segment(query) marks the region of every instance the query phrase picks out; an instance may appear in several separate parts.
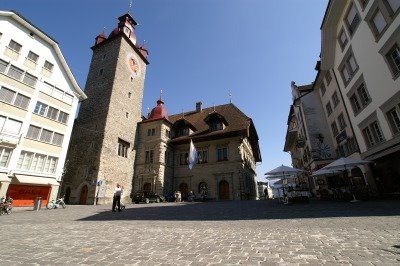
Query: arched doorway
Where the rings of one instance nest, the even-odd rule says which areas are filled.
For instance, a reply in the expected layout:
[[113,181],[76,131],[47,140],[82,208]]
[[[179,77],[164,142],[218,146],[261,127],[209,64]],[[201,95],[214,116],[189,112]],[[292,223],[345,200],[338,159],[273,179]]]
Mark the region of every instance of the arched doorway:
[[84,205],[88,204],[87,203],[88,188],[87,185],[84,185],[81,190],[80,199],[79,204]]
[[188,185],[185,183],[181,183],[179,186],[179,191],[181,192],[181,196],[183,201],[187,200],[188,192]]
[[229,190],[229,184],[226,180],[222,180],[219,184],[219,199],[222,200],[228,200],[230,199]]
[[64,200],[66,204],[69,204],[70,202],[71,189],[69,186],[66,190],[66,192],[64,196]]
[[143,190],[146,192],[151,192],[151,183],[145,183],[143,186]]

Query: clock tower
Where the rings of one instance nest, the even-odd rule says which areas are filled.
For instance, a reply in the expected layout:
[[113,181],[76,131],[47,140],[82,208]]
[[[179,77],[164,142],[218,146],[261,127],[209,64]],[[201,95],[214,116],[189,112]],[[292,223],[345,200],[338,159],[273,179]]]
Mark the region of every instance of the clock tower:
[[78,117],[74,127],[67,158],[67,162],[62,187],[67,202],[78,204],[97,204],[108,203],[112,201],[113,191],[117,183],[124,187],[123,200],[128,201],[132,187],[133,170],[136,153],[136,139],[137,123],[142,120],[142,103],[146,68],[149,63],[147,50],[137,44],[135,32],[136,22],[129,13],[118,18],[118,25],[107,37],[104,32],[95,37],[95,45],[91,48],[93,53],[85,88],[88,99],[82,103]]

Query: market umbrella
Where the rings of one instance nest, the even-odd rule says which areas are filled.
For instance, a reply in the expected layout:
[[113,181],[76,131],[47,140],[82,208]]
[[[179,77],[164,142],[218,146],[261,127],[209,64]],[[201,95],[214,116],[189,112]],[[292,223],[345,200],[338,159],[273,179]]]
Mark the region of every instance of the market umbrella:
[[325,169],[320,169],[318,170],[314,172],[313,172],[311,176],[315,176],[326,175],[330,175],[337,174],[341,172],[341,170]]
[[299,169],[283,165],[280,166],[266,173],[265,174],[265,175],[276,176],[283,176],[287,175],[296,174],[302,172],[304,172],[304,170]]
[[[320,169],[327,170],[344,170],[347,172],[348,169],[359,165],[363,165],[371,163],[371,161],[368,161],[360,159],[355,159],[346,157],[342,157],[338,159],[329,164],[322,168]],[[354,202],[358,201],[355,197],[355,196],[353,192],[353,198],[352,202]],[[364,176],[364,180],[367,184],[367,182]]]
[[329,164],[322,168],[320,169],[327,170],[346,170],[353,167],[360,165],[363,165],[368,164],[373,162],[359,159],[355,159],[346,157],[342,157],[338,159]]

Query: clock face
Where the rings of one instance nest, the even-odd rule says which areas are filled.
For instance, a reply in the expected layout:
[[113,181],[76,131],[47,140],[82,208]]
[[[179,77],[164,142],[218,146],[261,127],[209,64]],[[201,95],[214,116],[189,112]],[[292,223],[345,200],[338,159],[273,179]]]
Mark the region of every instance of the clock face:
[[136,58],[133,54],[129,54],[131,55],[128,55],[128,67],[130,71],[131,72],[133,77],[135,77],[139,75],[140,70],[138,62],[137,57]]

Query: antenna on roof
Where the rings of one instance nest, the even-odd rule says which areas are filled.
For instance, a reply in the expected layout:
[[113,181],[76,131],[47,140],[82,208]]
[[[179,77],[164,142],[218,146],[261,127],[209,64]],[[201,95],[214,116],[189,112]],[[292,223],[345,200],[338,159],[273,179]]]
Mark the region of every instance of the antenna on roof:
[[131,14],[132,2],[132,0],[130,0],[129,5],[128,15],[129,14]]
[[184,112],[182,107],[182,118],[184,118]]
[[163,92],[161,88],[160,93],[160,100],[162,100],[162,94]]
[[229,103],[232,103],[232,95],[230,90],[228,90],[229,92]]
[[215,104],[214,102],[213,104],[213,111],[215,112],[216,111]]

